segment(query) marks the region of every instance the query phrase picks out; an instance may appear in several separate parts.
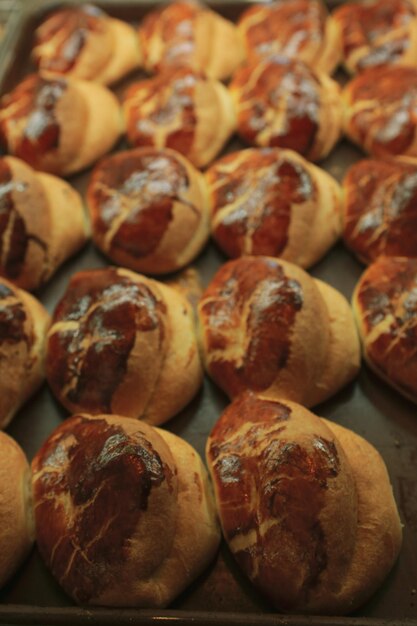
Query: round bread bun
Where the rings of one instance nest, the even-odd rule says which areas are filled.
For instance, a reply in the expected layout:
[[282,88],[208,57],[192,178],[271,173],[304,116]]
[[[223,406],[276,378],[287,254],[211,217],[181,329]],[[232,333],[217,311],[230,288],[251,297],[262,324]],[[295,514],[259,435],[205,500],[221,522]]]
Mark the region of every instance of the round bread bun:
[[43,285],[64,261],[77,252],[87,241],[89,231],[81,197],[77,191],[66,182],[49,174],[37,172],[24,162],[14,157],[2,157],[0,161],[0,194],[3,206],[2,219],[0,226],[0,274],[20,287],[32,291]]
[[72,174],[89,166],[111,149],[121,134],[122,130],[122,118],[118,101],[115,95],[102,85],[73,78],[48,78],[42,75],[31,74],[20,82],[10,93],[3,96],[0,102],[0,138],[10,154],[22,159],[38,170],[64,176]]
[[89,4],[60,8],[47,15],[35,31],[35,40],[32,52],[32,57],[38,68],[47,77],[69,76],[92,81],[107,85],[115,82],[140,65],[141,56],[138,38],[134,28],[122,21],[110,17],[97,7]]
[[417,2],[413,0],[369,0],[365,2],[347,2],[333,11],[333,17],[338,26],[342,45],[344,66],[349,73],[354,74],[374,67],[389,66],[400,64],[415,67],[417,62]]
[[340,138],[343,120],[343,112],[339,85],[327,75],[309,67],[301,61],[278,56],[273,56],[256,62],[249,63],[236,71],[229,88],[236,110],[238,132],[242,139],[249,144],[264,147],[277,147],[293,149],[312,162],[325,158]]
[[197,345],[192,308],[185,297],[172,288],[126,269],[110,268],[82,271],[73,275],[63,296],[55,310],[47,342],[46,367],[47,380],[56,398],[71,412],[85,411],[92,414],[109,413],[129,416],[157,425],[171,418],[187,405],[198,391],[202,381],[202,372]]
[[218,160],[205,172],[211,202],[212,230],[213,236],[220,248],[230,257],[234,258],[244,255],[263,255],[279,257],[306,268],[317,262],[339,238],[342,229],[341,192],[339,185],[329,174],[310,163],[294,151],[275,148],[254,148],[232,153]]
[[37,391],[44,379],[44,348],[46,335],[50,322],[49,314],[40,302],[30,294],[12,284],[4,278],[0,278],[0,429],[6,427],[23,404]]
[[208,8],[197,3],[184,1],[174,1],[148,13],[140,24],[139,33],[145,69],[150,73],[171,71],[179,67],[185,67],[193,71],[201,72],[207,77],[220,80],[227,79],[241,63],[244,58],[244,49],[236,27],[233,23]]
[[387,383],[413,402],[417,402],[417,339],[416,330],[417,308],[417,259],[401,257],[380,257],[365,270],[356,286],[353,296],[353,308],[362,344],[364,358],[372,370]]
[[185,156],[197,167],[202,168],[215,158],[230,138],[236,127],[236,120],[232,102],[226,87],[216,80],[203,78],[185,67],[162,73],[155,77],[132,84],[125,93],[123,104],[128,140],[132,146],[153,146],[159,149],[167,147],[176,150]]
[[112,415],[77,415],[68,419],[51,434],[33,460],[33,486],[38,547],[45,562],[67,593],[78,603],[110,606],[165,607],[205,569],[216,554],[220,538],[214,503],[206,471],[199,456],[189,444],[175,435],[129,418]]
[[204,246],[210,233],[207,190],[203,176],[187,159],[177,152],[168,149],[138,148],[113,155],[104,159],[96,166],[89,183],[87,193],[87,202],[90,213],[94,242],[115,263],[146,274],[161,274],[175,271],[185,266],[195,258]]
[[354,432],[316,416],[300,405],[284,400],[271,402],[245,393],[228,406],[214,427],[207,443],[207,461],[212,477],[219,514],[225,538],[238,564],[252,582],[279,611],[326,615],[343,615],[353,611],[367,601],[383,582],[398,556],[402,541],[401,524],[385,464],[375,448]]
[[360,363],[360,348],[352,313],[345,297],[329,285],[314,279],[299,267],[285,261],[269,257],[253,257],[247,256],[226,263],[219,269],[203,294],[199,304],[200,339],[205,366],[208,373],[231,399],[248,389],[272,399],[286,398],[312,407],[333,395],[356,376]]
[[366,152],[377,158],[382,158],[400,155],[417,156],[416,120],[415,111],[417,104],[417,68],[413,67],[397,66],[395,67],[379,67],[363,72],[348,83],[344,89],[343,96],[346,106],[344,127],[346,135]]
[[17,443],[5,433],[0,431],[0,589],[16,571],[31,549],[35,536],[31,486],[31,474],[29,464],[23,451]]
[[293,0],[289,2],[282,0],[276,0],[268,4],[253,5],[244,11],[238,21],[238,28],[245,42],[247,57],[251,60],[263,58],[276,54],[292,58],[296,58],[319,70],[329,74],[333,72],[341,59],[342,52],[339,26],[328,13],[322,0]]
[[344,218],[343,237],[346,245],[363,263],[369,264],[381,256],[396,256],[417,257],[417,160],[410,157],[398,157],[394,159],[364,159],[351,166],[347,172],[343,181],[344,199]]

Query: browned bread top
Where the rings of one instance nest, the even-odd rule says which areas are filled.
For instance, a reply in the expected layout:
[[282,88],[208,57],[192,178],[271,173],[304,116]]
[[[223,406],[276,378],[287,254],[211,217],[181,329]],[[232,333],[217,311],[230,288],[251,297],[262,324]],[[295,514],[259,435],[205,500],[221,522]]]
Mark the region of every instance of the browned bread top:
[[48,337],[46,367],[48,381],[57,398],[71,411],[83,410],[94,414],[106,412],[140,418],[156,424],[167,420],[187,404],[195,394],[201,383],[201,368],[198,354],[191,310],[186,300],[172,288],[125,269],[107,268],[99,270],[87,270],[73,275],[65,293],[55,310],[51,329]]
[[213,480],[217,504],[224,535],[237,562],[249,578],[279,610],[333,615],[348,613],[364,603],[382,582],[395,561],[401,546],[401,525],[385,466],[377,451],[367,442],[353,432],[319,418],[301,406],[285,400],[272,402],[245,393],[228,406],[214,427],[207,442],[207,461]]
[[329,73],[337,66],[341,55],[340,34],[326,10],[324,3],[320,0],[293,0],[289,2],[282,0],[276,0],[268,4],[254,5],[244,11],[238,20],[238,27],[244,39],[249,59],[266,57],[275,54],[302,60],[315,67]]
[[206,472],[199,457],[189,444],[174,435],[125,417],[105,415],[96,416],[77,415],[69,418],[50,435],[36,455],[32,463],[37,541],[42,556],[56,578],[70,596],[78,602],[114,606],[160,607],[166,605],[198,576],[214,556],[219,542],[219,532]]
[[340,136],[342,123],[342,108],[339,85],[325,74],[311,68],[301,61],[278,56],[273,56],[256,62],[251,62],[236,71],[230,85],[230,91],[236,107],[238,132],[247,143],[253,145],[288,148],[295,150],[311,161],[315,161],[325,157],[334,146]]
[[404,395],[417,402],[416,320],[417,316],[417,259],[401,257],[379,257],[362,275],[355,289],[353,303],[366,360],[375,371]]
[[360,161],[349,168],[343,181],[344,195],[344,229],[343,236],[346,244],[362,261],[368,264],[381,255],[417,257],[417,161],[410,158],[395,159],[365,160]]
[[348,2],[339,7],[334,11],[333,16],[340,27],[344,61],[346,68],[352,73],[360,72],[373,67],[397,64],[415,65],[417,57],[417,3],[413,0],[372,0],[368,3]]

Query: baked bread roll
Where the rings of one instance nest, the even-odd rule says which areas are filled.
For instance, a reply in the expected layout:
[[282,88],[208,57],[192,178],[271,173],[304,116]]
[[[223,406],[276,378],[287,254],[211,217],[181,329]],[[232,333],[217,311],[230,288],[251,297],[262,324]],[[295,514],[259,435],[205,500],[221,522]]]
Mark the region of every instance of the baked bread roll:
[[339,27],[343,51],[343,59],[345,67],[349,73],[354,74],[373,67],[395,65],[400,64],[415,67],[417,62],[417,3],[413,0],[369,0],[365,2],[348,2],[337,8],[333,13],[333,17]]
[[0,589],[15,572],[28,553],[34,541],[34,525],[31,487],[31,475],[30,468],[23,450],[10,436],[0,431]]
[[2,213],[0,223],[0,274],[24,289],[33,290],[45,283],[62,263],[80,249],[88,238],[88,229],[81,197],[68,183],[49,174],[37,172],[22,161],[13,157],[0,158],[0,196],[2,204]]
[[52,77],[64,75],[97,82],[108,85],[118,80],[141,64],[141,56],[139,43],[135,29],[125,22],[110,17],[97,7],[89,5],[70,6],[55,10],[44,19],[35,31],[34,46],[32,52],[32,57],[38,68],[45,76]]
[[33,460],[33,486],[38,547],[45,562],[67,593],[78,603],[113,606],[162,607],[167,605],[207,567],[217,551],[220,537],[213,500],[206,471],[199,456],[189,444],[175,435],[125,417],[102,415],[96,417],[77,415],[68,419],[51,434]]
[[412,156],[417,156],[416,121],[415,110],[417,106],[417,68],[398,66],[396,67],[378,67],[362,73],[356,77],[346,85],[343,96],[346,104],[345,129],[346,135],[366,152],[378,158],[388,157],[402,154]]
[[60,175],[69,175],[87,167],[110,150],[118,139],[122,131],[122,117],[116,96],[106,88],[96,83],[67,78],[50,79],[40,75],[31,74],[18,84],[13,91],[3,97],[0,102],[0,138],[9,153],[26,161],[36,169]]
[[368,264],[380,256],[398,256],[417,257],[417,160],[407,157],[394,159],[376,160],[369,159],[360,161],[349,168],[343,181],[344,195],[344,240],[346,244],[362,262]]
[[192,310],[186,299],[172,288],[125,269],[107,268],[77,272],[72,276],[67,289],[55,310],[47,344],[46,366],[47,380],[56,398],[71,412],[84,411],[94,414],[106,412],[137,418],[152,424],[159,424],[174,416],[194,397],[202,382],[202,371],[197,347]]
[[203,72],[205,76],[220,80],[228,78],[244,59],[244,48],[235,25],[215,12],[197,3],[178,1],[165,5],[150,12],[144,19],[139,28],[139,35],[143,56],[143,63],[146,70],[152,72],[171,71],[178,67],[184,67],[197,72]]
[[398,556],[402,539],[401,525],[385,464],[375,448],[354,432],[316,416],[300,405],[284,400],[271,402],[247,394],[236,399],[225,411],[215,426],[207,442],[207,460],[214,484],[216,500],[225,538],[238,564],[249,578],[278,610],[290,612],[335,615],[349,613],[365,603],[382,583]]
[[44,379],[44,347],[46,334],[50,323],[49,315],[41,303],[28,293],[18,288],[4,278],[0,278],[0,424],[0,428],[5,428],[12,419],[19,409],[40,386]]
[[317,70],[331,74],[341,59],[342,54],[340,32],[338,25],[328,13],[323,2],[319,0],[276,0],[268,4],[253,5],[244,11],[238,20],[238,28],[244,40],[247,56],[251,60],[263,58],[276,54],[301,60]]
[[210,192],[213,236],[219,246],[228,256],[233,258],[244,255],[266,255],[280,257],[306,268],[318,261],[339,238],[342,228],[341,192],[338,183],[326,172],[313,165],[291,150],[265,148],[243,150],[226,156],[215,162],[206,172],[206,178]]
[[87,192],[87,201],[92,223],[94,241],[104,254],[118,264],[144,273],[157,274],[172,272],[181,268],[194,259],[207,241],[210,232],[207,190],[203,175],[176,151],[150,148],[140,148],[119,153],[106,158],[97,165],[90,180]]
[[300,268],[283,260],[261,257],[245,257],[225,263],[216,274],[203,294],[199,306],[200,336],[206,371],[231,399],[249,389],[269,399],[288,398],[310,407],[330,397],[352,380],[359,370],[360,360],[359,342],[351,310],[345,298],[330,285],[313,278]]
[[230,138],[236,127],[236,119],[232,102],[226,88],[217,81],[197,75],[184,67],[135,83],[126,91],[123,101],[123,108],[126,122],[128,141],[134,146],[153,146],[159,149],[167,147],[176,150],[185,156],[197,167],[203,167],[215,158]]
[[372,370],[386,382],[412,401],[417,402],[417,343],[415,329],[415,322],[417,314],[417,259],[401,257],[380,257],[363,273],[355,289],[353,296],[353,307],[362,344],[364,358]]
[[310,68],[301,61],[276,56],[250,63],[238,70],[235,74],[229,88],[236,110],[238,132],[242,139],[251,145],[290,148],[300,153],[309,160],[316,161],[324,158],[332,149],[340,137],[343,119],[343,113],[339,85],[325,74]]

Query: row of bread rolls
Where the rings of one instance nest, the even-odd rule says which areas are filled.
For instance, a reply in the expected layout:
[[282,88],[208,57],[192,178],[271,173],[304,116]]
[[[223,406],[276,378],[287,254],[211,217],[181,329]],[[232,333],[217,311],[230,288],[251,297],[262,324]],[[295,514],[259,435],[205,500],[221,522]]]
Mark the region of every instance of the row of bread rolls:
[[[86,199],[94,243],[114,263],[142,273],[158,275],[175,271],[187,265],[201,252],[210,234],[224,253],[232,258],[248,255],[265,255],[281,258],[307,269],[321,259],[342,234],[347,246],[366,264],[382,255],[417,257],[417,243],[414,234],[416,221],[417,161],[407,158],[384,160],[361,160],[347,171],[342,187],[326,172],[292,151],[277,148],[249,149],[235,152],[219,159],[203,175],[181,154],[170,149],[138,148],[117,153],[102,160],[93,171],[87,188]],[[36,171],[15,156],[0,159],[1,198],[3,209],[0,224],[0,275],[26,290],[35,290],[44,284],[64,261],[78,251],[86,241],[90,230],[80,194],[66,182],[52,175]]]
[[228,78],[244,59],[253,60],[274,54],[300,59],[325,72],[332,73],[342,60],[348,72],[355,73],[371,67],[400,64],[414,66],[417,59],[417,7],[414,0],[372,0],[366,3],[347,3],[329,15],[321,0],[297,0],[290,2],[277,0],[267,5],[255,5],[243,11],[236,26],[215,12],[200,4],[188,2],[175,2],[149,12],[141,22],[137,31],[126,23],[107,15],[100,9],[90,6],[60,8],[47,16],[36,30],[32,56],[38,68],[52,76],[73,76],[106,84],[111,84],[139,65],[151,73],[182,67],[204,72],[207,76],[218,79]]
[[[359,367],[359,350],[352,315],[344,298],[335,290],[288,263],[264,257],[233,260],[220,269],[202,297],[199,308],[203,352],[208,372],[235,400],[223,414],[209,438],[207,450],[224,534],[241,568],[278,609],[333,614],[353,611],[379,587],[396,558],[401,544],[401,527],[383,461],[372,447],[355,434],[317,418],[292,400],[312,405],[328,397],[352,379]],[[127,417],[159,423],[181,408],[173,402],[167,409],[167,396],[183,398],[192,377],[201,378],[192,321],[187,303],[172,289],[130,272],[111,268],[80,273],[74,276],[54,314],[47,341],[46,359],[52,391],[70,411],[87,411],[68,420],[49,437],[33,461],[37,540],[42,555],[61,585],[77,602],[110,605],[165,606],[205,568],[216,552],[219,538],[213,505],[202,465],[192,448],[174,436]],[[387,333],[380,317],[385,309],[388,322],[392,307],[374,309],[376,299],[368,292],[389,286],[384,296],[392,295],[399,327],[390,338],[397,345],[401,322],[408,327],[415,300],[413,292],[417,277],[415,261],[386,258],[370,268],[358,287],[358,315],[363,314],[374,335]],[[28,323],[40,309],[20,290],[4,284],[3,320],[18,302]],[[397,382],[403,363],[406,342],[395,350]],[[407,274],[401,295],[395,278]],[[9,506],[21,506],[21,490]],[[179,389],[177,374],[187,369]],[[164,541],[154,543],[164,527]],[[43,361],[39,351],[30,361]],[[149,364],[162,357],[149,374]],[[19,335],[15,345],[29,342]],[[369,285],[373,271],[378,280]]]

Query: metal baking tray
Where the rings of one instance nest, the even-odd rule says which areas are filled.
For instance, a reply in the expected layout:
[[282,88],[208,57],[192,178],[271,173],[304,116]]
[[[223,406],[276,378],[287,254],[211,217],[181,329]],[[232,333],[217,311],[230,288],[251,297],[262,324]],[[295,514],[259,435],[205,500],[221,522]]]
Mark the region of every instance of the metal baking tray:
[[[315,408],[314,412],[352,429],[370,441],[381,453],[387,465],[404,528],[404,541],[399,559],[383,585],[367,604],[349,617],[320,617],[279,615],[252,587],[238,569],[224,542],[211,567],[166,610],[80,608],[73,605],[48,572],[35,548],[14,577],[0,592],[0,624],[63,624],[170,624],[217,625],[235,624],[306,626],[376,626],[404,624],[417,626],[417,425],[416,407],[380,381],[364,364],[358,378],[332,399]],[[33,30],[47,11],[58,6],[57,2],[26,1],[14,6],[14,13],[19,13],[19,19],[10,20],[5,37],[5,45],[0,48],[0,93],[8,92],[32,68],[29,59]],[[68,414],[54,400],[46,384],[17,415],[7,430],[22,445],[30,460],[46,437]],[[166,424],[166,428],[188,440],[203,457],[205,442],[208,434],[227,402],[222,392],[206,379],[202,390],[186,409]],[[312,274],[332,284],[349,298],[364,267],[339,243],[311,270]],[[67,262],[46,286],[36,294],[51,312],[64,291],[69,278],[77,270],[108,265],[107,261],[90,243],[79,255]],[[136,24],[155,3],[143,3],[136,0],[100,0],[97,4],[110,14]],[[360,157],[362,153],[343,140],[321,165],[340,181],[348,166]],[[205,285],[225,258],[211,242],[193,264]],[[226,3],[208,2],[211,7],[230,19],[236,19],[247,5],[244,0],[230,0]],[[71,178],[70,182],[83,194],[89,177],[89,171]],[[225,149],[231,151],[243,146],[234,138]],[[116,90],[119,94],[128,82],[124,81]],[[116,149],[127,148],[123,140]],[[136,79],[141,75],[137,72],[130,79]],[[329,2],[331,8],[337,3]]]

